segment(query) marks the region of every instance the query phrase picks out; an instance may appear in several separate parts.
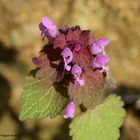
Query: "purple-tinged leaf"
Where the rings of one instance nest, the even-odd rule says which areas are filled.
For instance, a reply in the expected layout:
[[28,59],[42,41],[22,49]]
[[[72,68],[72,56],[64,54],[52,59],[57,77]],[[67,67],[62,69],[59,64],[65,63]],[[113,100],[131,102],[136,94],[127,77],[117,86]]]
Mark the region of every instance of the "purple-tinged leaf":
[[54,46],[52,46],[56,49],[57,48],[63,49],[66,45],[66,42],[65,35],[61,33],[54,39]]
[[91,63],[93,58],[91,53],[89,49],[90,48],[82,48],[78,51],[74,51],[74,55],[73,60],[74,63],[79,64],[82,69],[86,70],[91,68]]
[[74,44],[78,42],[79,38],[81,32],[80,29],[75,29],[77,30],[72,31],[74,30],[69,30],[67,35],[66,38],[67,42],[71,44],[71,43]]
[[42,49],[38,58],[38,62],[37,67],[39,68],[36,74],[36,78],[41,79],[39,78],[44,78],[49,76],[52,80],[56,80],[57,72],[57,68],[59,65],[61,57],[60,56],[60,52],[62,51],[54,49],[53,49],[51,45],[48,45],[46,46]]
[[94,108],[96,105],[101,103],[104,96],[105,96],[103,91],[105,82],[105,80],[102,74],[99,73],[99,71],[87,71],[87,72],[82,74],[81,79],[83,79],[85,82],[84,86],[78,85],[80,84],[70,83],[69,89],[68,91],[70,96],[76,104],[80,104],[82,103],[85,107],[90,108]]

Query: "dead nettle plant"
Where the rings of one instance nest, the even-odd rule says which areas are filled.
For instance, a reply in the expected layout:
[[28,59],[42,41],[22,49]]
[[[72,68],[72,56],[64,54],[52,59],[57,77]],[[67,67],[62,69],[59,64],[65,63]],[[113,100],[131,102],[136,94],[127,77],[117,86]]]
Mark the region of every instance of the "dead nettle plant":
[[36,68],[29,73],[25,80],[24,89],[22,96],[22,101],[20,117],[21,120],[42,118],[47,117],[54,118],[58,115],[62,113],[64,118],[68,118],[72,119],[72,123],[70,125],[70,134],[73,140],[117,140],[119,137],[119,129],[123,122],[125,112],[123,108],[123,103],[120,98],[114,94],[107,97],[105,93],[106,88],[113,88],[114,85],[109,74],[109,68],[107,64],[110,59],[105,50],[106,46],[109,44],[110,40],[106,38],[96,38],[92,35],[90,30],[82,30],[79,25],[72,27],[62,26],[59,30],[54,23],[49,17],[43,16],[41,23],[38,25],[41,32],[42,41],[47,38],[48,42],[41,50],[38,57],[34,57],[31,61],[35,64]]

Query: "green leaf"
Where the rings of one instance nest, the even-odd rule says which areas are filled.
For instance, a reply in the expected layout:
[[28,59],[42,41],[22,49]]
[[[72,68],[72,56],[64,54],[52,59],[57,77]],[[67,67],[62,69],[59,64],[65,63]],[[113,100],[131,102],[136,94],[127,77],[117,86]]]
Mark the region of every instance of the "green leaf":
[[125,116],[125,112],[123,108],[122,109],[123,103],[120,99],[121,98],[114,95],[110,95],[112,96],[107,97],[103,103],[99,105],[93,110],[88,110],[87,112],[80,115],[76,117],[73,121],[70,126],[71,130],[70,131],[70,135],[73,136],[73,140],[117,140],[119,137],[119,127],[122,125],[124,116]]
[[[60,93],[58,87],[55,87],[52,82],[51,80],[47,80],[50,78],[43,79],[39,79],[33,78],[32,74],[31,76],[27,76],[25,81],[24,90],[22,96],[22,101],[20,117],[21,120],[37,118],[45,117],[49,116],[52,118],[61,113],[63,109],[67,102],[67,98],[66,98],[61,94]],[[61,93],[66,91],[60,89],[61,91]]]

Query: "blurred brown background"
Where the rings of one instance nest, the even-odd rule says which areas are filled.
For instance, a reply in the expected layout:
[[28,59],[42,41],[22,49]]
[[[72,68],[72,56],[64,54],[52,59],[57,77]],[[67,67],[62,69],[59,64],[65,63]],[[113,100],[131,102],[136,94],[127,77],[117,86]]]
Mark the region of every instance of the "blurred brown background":
[[29,120],[21,122],[18,118],[20,107],[20,98],[23,88],[24,77],[33,67],[31,60],[32,57],[37,55],[38,52],[45,42],[42,42],[40,38],[40,32],[37,25],[39,24],[43,15],[47,15],[53,19],[59,27],[64,24],[71,25],[79,24],[82,27],[86,29],[91,29],[97,37],[106,37],[110,38],[111,42],[107,49],[108,54],[111,58],[110,64],[110,70],[117,83],[117,87],[116,92],[121,95],[125,103],[125,106],[127,113],[123,127],[121,129],[121,136],[120,140],[140,140],[140,0],[0,0],[0,140],[72,140],[68,135],[68,126],[69,122],[65,123],[62,117],[57,117],[56,119],[50,120],[49,118],[40,120]]

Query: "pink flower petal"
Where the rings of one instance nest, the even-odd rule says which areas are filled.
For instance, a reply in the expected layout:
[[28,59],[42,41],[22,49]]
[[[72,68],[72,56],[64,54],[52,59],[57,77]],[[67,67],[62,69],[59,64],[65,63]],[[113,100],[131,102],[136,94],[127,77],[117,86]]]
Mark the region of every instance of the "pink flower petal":
[[81,67],[75,64],[72,68],[71,71],[71,72],[74,76],[76,80],[75,81],[75,82],[80,84],[82,87],[84,84],[84,80],[80,79],[80,74],[81,76],[82,71]]
[[64,111],[64,118],[73,118],[74,117],[75,109],[75,104],[72,100],[66,107]]
[[109,39],[105,38],[99,38],[98,40],[97,38],[96,45],[99,46],[104,47],[108,45],[110,41]]
[[100,38],[96,40],[90,48],[92,54],[94,55],[101,54],[105,54],[104,47],[108,45],[110,41],[109,39],[105,38]]
[[42,23],[45,27],[49,29],[53,29],[56,28],[55,24],[54,23],[51,19],[46,16],[43,16],[42,19]]

